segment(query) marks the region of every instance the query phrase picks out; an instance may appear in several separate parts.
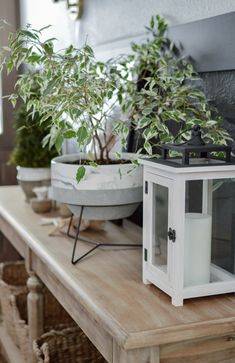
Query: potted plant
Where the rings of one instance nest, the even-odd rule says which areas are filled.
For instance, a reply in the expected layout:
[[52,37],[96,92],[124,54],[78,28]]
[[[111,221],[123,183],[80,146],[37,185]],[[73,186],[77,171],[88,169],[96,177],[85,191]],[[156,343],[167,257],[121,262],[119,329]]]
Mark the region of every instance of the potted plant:
[[[132,213],[142,199],[142,169],[135,168],[137,155],[143,151],[151,156],[159,154],[159,144],[174,141],[181,142],[189,136],[189,131],[193,125],[198,124],[208,131],[207,138],[216,143],[226,143],[229,138],[228,134],[221,126],[222,120],[212,108],[202,91],[198,90],[194,81],[197,76],[191,64],[180,58],[174,47],[166,37],[167,24],[160,16],[152,17],[148,30],[152,36],[140,44],[133,44],[133,54],[103,63],[96,60],[90,47],[86,44],[80,50],[71,46],[62,51],[54,52],[54,39],[41,40],[41,30],[34,30],[29,27],[12,35],[9,44],[9,56],[3,60],[9,71],[23,63],[42,69],[36,79],[40,92],[40,97],[34,99],[29,103],[33,113],[39,112],[42,124],[49,116],[51,120],[51,130],[43,141],[60,149],[64,139],[75,138],[80,151],[78,155],[66,155],[52,160],[52,183],[55,199],[69,204],[75,214],[79,210],[78,206],[86,206],[86,217],[94,219],[112,219],[126,217]],[[129,119],[134,129],[139,131],[144,140],[143,145],[137,149],[137,154],[111,153],[111,147],[117,135],[121,135],[122,145],[125,146],[130,127]],[[23,74],[17,82],[16,89],[21,98],[30,97],[31,93],[29,85],[31,81],[29,75]],[[122,111],[128,115],[128,120],[114,118],[114,109],[119,102],[122,106]],[[11,95],[10,99],[14,102],[17,95]],[[129,168],[131,159],[133,167]]]
[[[55,146],[59,151],[64,139],[75,138],[80,152],[75,155],[65,155],[55,158],[52,162],[52,184],[54,199],[69,204],[74,213],[78,213],[80,206],[85,206],[84,217],[90,219],[119,219],[131,215],[142,200],[142,168],[135,168],[136,155],[128,153],[112,153],[111,150],[117,136],[116,124],[114,118],[114,109],[119,101],[120,95],[118,91],[123,80],[120,76],[121,70],[113,60],[103,63],[96,60],[90,47],[86,45],[79,50],[71,46],[62,51],[56,52],[53,45],[54,39],[41,40],[41,30],[34,30],[29,27],[11,35],[9,46],[6,50],[9,54],[3,60],[9,72],[23,63],[28,66],[32,66],[40,70],[36,75],[34,81],[39,89],[40,97],[32,97],[32,81],[29,74],[22,74],[16,84],[16,94],[10,96],[10,100],[14,103],[18,95],[24,100],[30,99],[28,106],[33,118],[37,112],[40,116],[42,126],[49,117],[51,121],[50,133],[44,138],[44,145]],[[125,138],[129,130],[128,126],[124,121],[120,129],[122,136],[122,146],[126,142]]]
[[[174,142],[181,143],[190,138],[191,130],[194,125],[200,125],[204,132],[204,138],[208,143],[225,144],[231,139],[228,133],[223,127],[223,119],[209,101],[203,92],[199,87],[200,83],[200,78],[190,63],[180,55],[179,51],[175,46],[167,37],[167,30],[168,26],[163,17],[157,16],[152,17],[149,28],[147,27],[148,36],[146,40],[139,44],[132,43],[132,54],[125,57],[122,61],[122,65],[125,70],[122,74],[126,81],[122,83],[122,109],[128,116],[137,135],[135,139],[136,143],[136,149],[153,157],[159,157],[159,148],[161,144]],[[139,140],[139,135],[141,135],[141,143]]]
[[[17,179],[23,190],[26,197],[26,201],[28,201],[35,196],[32,188],[43,186],[49,186],[51,182],[51,176],[50,165],[51,159],[58,155],[55,147],[50,148],[46,147],[43,147],[42,142],[44,138],[47,134],[50,123],[49,119],[42,124],[40,124],[41,118],[38,112],[32,117],[29,105],[33,97],[38,97],[38,89],[34,86],[32,89],[33,92],[31,96],[24,100],[24,102],[19,106],[14,115],[14,126],[16,130],[16,134],[15,147],[10,158],[10,163],[16,165],[17,171]],[[30,73],[31,80],[33,80],[35,74]]]

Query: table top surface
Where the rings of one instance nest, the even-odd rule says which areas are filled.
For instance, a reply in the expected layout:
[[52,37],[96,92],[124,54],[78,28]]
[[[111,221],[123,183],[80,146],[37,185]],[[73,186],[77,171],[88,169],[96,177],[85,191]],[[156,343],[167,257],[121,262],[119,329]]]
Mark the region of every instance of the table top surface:
[[[64,235],[48,236],[51,226],[39,226],[41,216],[33,212],[29,204],[25,203],[23,194],[18,186],[0,187],[0,216],[12,226],[35,254],[43,261],[47,263],[49,267],[56,275],[61,283],[69,287],[80,304],[115,337],[121,334],[125,336],[125,348],[155,345],[212,335],[225,334],[235,330],[235,296],[231,294],[186,300],[183,307],[175,307],[171,305],[170,297],[152,285],[143,285],[142,280],[142,250],[135,248],[106,248],[99,249],[80,263],[74,266],[70,263],[73,244],[73,241]],[[122,228],[106,221],[105,231],[101,232],[88,231],[83,233],[84,236],[102,241],[138,243],[142,241],[142,229],[127,221]],[[82,253],[88,250],[89,246],[83,242],[79,242],[79,252]]]

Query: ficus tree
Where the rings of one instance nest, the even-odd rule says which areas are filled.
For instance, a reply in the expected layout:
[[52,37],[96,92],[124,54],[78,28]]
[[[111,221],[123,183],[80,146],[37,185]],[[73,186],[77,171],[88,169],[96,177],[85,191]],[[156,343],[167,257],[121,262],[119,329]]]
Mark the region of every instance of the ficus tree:
[[[144,140],[139,151],[147,153],[149,155],[153,155],[158,152],[160,144],[175,142],[180,143],[190,138],[190,131],[195,124],[199,124],[202,128],[204,133],[204,137],[207,142],[212,142],[218,144],[226,144],[228,140],[231,140],[228,133],[223,127],[223,119],[219,115],[217,111],[208,100],[202,90],[198,89],[198,81],[199,77],[192,65],[186,59],[181,57],[179,52],[175,46],[167,37],[167,22],[159,15],[152,17],[149,28],[147,27],[148,35],[145,41],[139,44],[132,44],[132,54],[124,58],[122,65],[126,73],[122,72],[123,75],[128,74],[124,83],[121,84],[122,100],[122,108],[132,122],[132,126],[140,135]],[[122,128],[121,122],[119,127]]]
[[[115,130],[107,131],[107,123],[113,116],[113,110],[119,101],[119,83],[124,81],[119,75],[121,69],[113,59],[106,62],[100,62],[95,59],[92,48],[86,44],[80,49],[71,46],[59,51],[55,51],[54,44],[55,38],[42,41],[42,34],[45,28],[36,30],[28,26],[27,28],[11,34],[8,47],[5,47],[1,63],[3,67],[5,63],[8,73],[22,65],[39,70],[32,81],[30,73],[22,73],[17,80],[15,87],[16,92],[8,97],[14,106],[19,96],[25,103],[28,99],[27,107],[31,112],[32,118],[39,112],[42,124],[50,118],[51,122],[50,132],[44,139],[44,145],[49,144],[50,148],[54,146],[60,151],[64,139],[76,138],[80,151],[84,151],[89,144],[88,161],[84,161],[93,165],[111,163],[110,152],[115,136]],[[32,82],[36,83],[40,93],[40,97],[32,97]],[[82,164],[78,169],[77,176],[78,181],[85,175],[85,169]],[[123,125],[121,129],[122,135],[128,135],[128,125]]]

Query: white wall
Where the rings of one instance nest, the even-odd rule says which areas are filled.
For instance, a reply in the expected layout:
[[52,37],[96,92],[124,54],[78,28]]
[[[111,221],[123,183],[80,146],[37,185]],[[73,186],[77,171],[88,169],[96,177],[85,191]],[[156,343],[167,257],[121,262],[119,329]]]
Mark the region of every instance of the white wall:
[[170,25],[174,25],[221,14],[228,12],[235,11],[235,0],[84,0],[84,13],[82,19],[75,22],[70,19],[66,9],[66,1],[62,1],[55,3],[51,0],[20,0],[21,8],[22,24],[30,23],[37,28],[50,24],[54,25],[52,29],[47,31],[47,37],[56,36],[59,40],[57,48],[62,48],[72,43],[78,45],[82,45],[86,39],[92,45],[96,48],[98,54],[105,57],[127,49],[131,40],[138,39],[144,32],[144,26],[148,24],[152,14],[160,14],[167,18]]
[[95,47],[99,55],[103,55],[108,56],[128,49],[128,45],[132,39],[139,39],[139,35],[144,33],[144,26],[148,25],[151,15],[156,14],[160,14],[167,18],[170,25],[174,25],[221,14],[228,12],[235,11],[235,0],[117,0],[85,0],[85,11],[80,26],[79,40],[80,44],[88,37],[88,42]]
[[34,28],[39,29],[50,24],[52,27],[48,29],[43,33],[45,38],[49,38],[54,37],[58,39],[58,40],[55,44],[56,49],[61,49],[72,44],[78,44],[78,38],[76,30],[77,24],[71,20],[68,14],[65,1],[55,3],[51,0],[20,0],[21,23],[23,27],[27,24],[31,24]]
[[84,39],[88,33],[90,42],[94,45],[102,44],[111,40],[134,35],[143,32],[144,26],[148,24],[151,15],[156,14],[160,14],[167,18],[170,24],[177,24],[191,21],[232,11],[235,11],[235,0],[120,0],[116,1],[110,0],[85,0],[85,10],[83,20],[81,26],[81,37]]

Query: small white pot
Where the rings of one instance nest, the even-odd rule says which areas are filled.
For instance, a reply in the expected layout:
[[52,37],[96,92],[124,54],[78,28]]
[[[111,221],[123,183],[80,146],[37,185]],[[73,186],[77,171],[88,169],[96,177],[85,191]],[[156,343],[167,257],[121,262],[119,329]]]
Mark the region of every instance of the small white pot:
[[[79,166],[75,164],[69,164],[65,162],[73,162],[80,159],[78,154],[72,154],[57,157],[53,159],[51,164],[52,188],[53,199],[67,204],[75,215],[79,215],[82,206],[85,206],[83,217],[88,219],[105,220],[119,219],[128,217],[134,212],[143,198],[142,185],[143,187],[143,175],[141,166],[134,169],[132,164],[121,164],[101,165],[97,167],[85,166],[86,170],[86,175],[78,184],[76,178],[76,173]],[[136,154],[126,153],[122,153],[121,157],[126,160],[137,159]],[[83,154],[81,157],[85,159],[87,155]],[[116,158],[112,154],[111,158]]]
[[49,168],[34,168],[17,166],[16,168],[17,170],[17,179],[23,181],[35,181],[50,180],[51,178],[51,169]]
[[26,201],[29,202],[30,199],[36,196],[33,190],[35,187],[50,186],[51,182],[51,169],[49,168],[33,168],[17,166],[17,180],[23,191],[26,197]]

